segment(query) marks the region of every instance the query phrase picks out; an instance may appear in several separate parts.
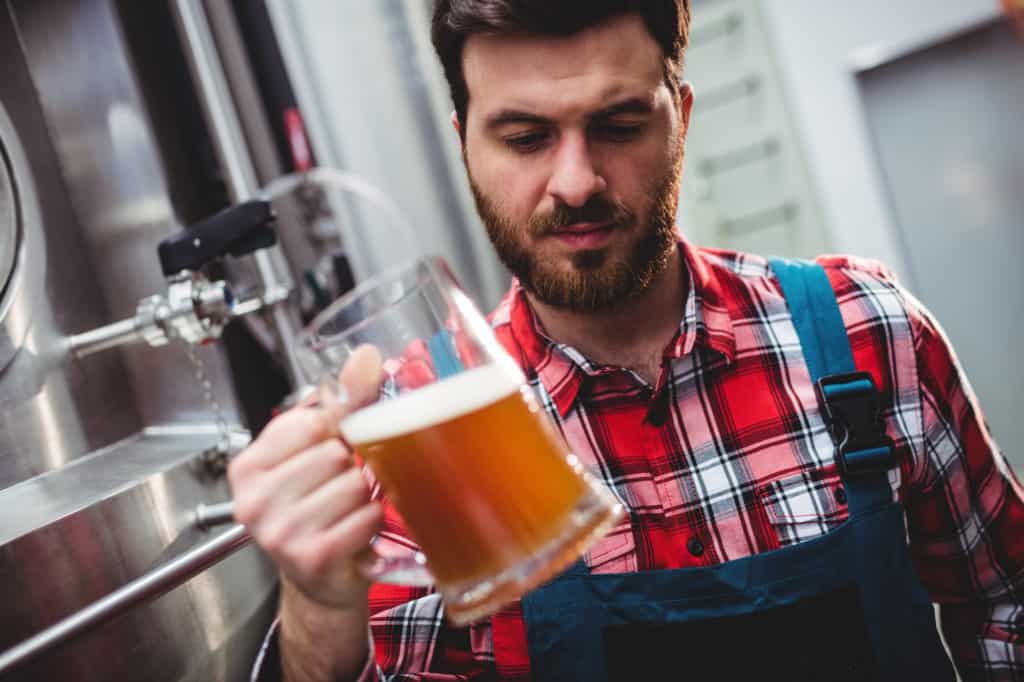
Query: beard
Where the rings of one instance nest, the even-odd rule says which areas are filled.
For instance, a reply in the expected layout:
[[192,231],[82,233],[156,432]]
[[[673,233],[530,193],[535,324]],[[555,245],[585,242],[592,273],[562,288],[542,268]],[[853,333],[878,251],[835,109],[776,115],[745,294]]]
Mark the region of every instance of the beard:
[[[645,211],[638,211],[602,195],[595,195],[581,207],[573,207],[560,203],[549,213],[532,217],[526,226],[518,226],[500,213],[494,201],[483,193],[470,174],[469,178],[478,211],[501,261],[518,280],[524,289],[546,305],[577,313],[594,313],[612,309],[647,289],[668,264],[677,246],[675,223],[683,154],[681,141],[668,169],[647,191]],[[583,222],[608,223],[612,229],[638,229],[638,214],[647,216],[636,237],[623,254],[615,253],[610,247],[577,251],[570,256],[570,269],[564,268],[564,257],[547,257],[529,249],[528,243],[553,234],[566,225]]]

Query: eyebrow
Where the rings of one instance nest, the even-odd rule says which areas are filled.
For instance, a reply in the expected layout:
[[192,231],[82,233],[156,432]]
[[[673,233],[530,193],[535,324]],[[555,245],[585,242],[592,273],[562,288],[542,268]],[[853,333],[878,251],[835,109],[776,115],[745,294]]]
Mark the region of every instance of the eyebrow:
[[[485,125],[486,130],[493,130],[509,124],[517,124],[548,125],[552,123],[552,119],[528,112],[511,109],[504,109],[487,118]],[[616,115],[625,114],[649,114],[653,112],[653,107],[650,101],[635,96],[588,114],[586,118],[590,121],[609,118]]]

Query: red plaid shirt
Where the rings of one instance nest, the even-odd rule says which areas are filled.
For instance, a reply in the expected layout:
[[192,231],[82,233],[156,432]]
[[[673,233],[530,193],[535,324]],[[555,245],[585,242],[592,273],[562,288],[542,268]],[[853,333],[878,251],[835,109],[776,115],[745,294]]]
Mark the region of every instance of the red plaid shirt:
[[[548,340],[518,286],[514,286],[491,317],[499,340],[520,364],[573,450],[615,493],[632,513],[584,557],[595,574],[714,565],[822,535],[848,518],[845,497],[833,458],[833,450],[786,305],[765,258],[693,247],[681,242],[690,281],[678,335],[665,350],[662,377],[654,388],[630,371],[591,363],[577,350]],[[911,549],[921,579],[941,611],[944,634],[964,680],[1024,680],[1024,607],[1017,589],[1024,589],[1024,495],[988,431],[973,393],[938,325],[880,264],[849,258],[820,258],[835,289],[858,369],[871,372],[881,391],[888,434],[894,439],[903,464],[889,475],[894,491],[904,503]],[[370,591],[371,623],[377,667],[369,666],[364,677],[407,680],[530,679],[525,630],[518,603],[467,629],[453,629],[444,621],[441,600],[429,590],[378,585]],[[396,549],[411,546],[397,518],[391,513],[382,540]]]

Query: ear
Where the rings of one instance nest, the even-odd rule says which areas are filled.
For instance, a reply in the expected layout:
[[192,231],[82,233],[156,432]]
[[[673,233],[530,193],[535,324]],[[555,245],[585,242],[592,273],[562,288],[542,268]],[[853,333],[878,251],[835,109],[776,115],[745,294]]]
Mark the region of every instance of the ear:
[[461,126],[456,112],[454,110],[451,112],[450,119],[451,123],[454,129],[461,139],[462,133]]
[[687,81],[681,81],[679,88],[681,113],[682,121],[684,130],[688,130],[694,101],[694,90],[692,84]]

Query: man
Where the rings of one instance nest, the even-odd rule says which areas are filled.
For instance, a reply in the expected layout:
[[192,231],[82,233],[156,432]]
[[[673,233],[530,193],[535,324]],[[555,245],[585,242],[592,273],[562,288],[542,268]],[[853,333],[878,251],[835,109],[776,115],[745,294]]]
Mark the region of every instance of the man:
[[[629,506],[629,518],[587,553],[583,573],[465,630],[446,625],[439,598],[426,590],[367,585],[353,575],[352,562],[379,531],[383,542],[403,540],[401,522],[370,499],[366,484],[332,431],[342,408],[292,410],[271,423],[229,470],[239,518],[281,568],[280,620],[257,665],[260,679],[315,680],[374,679],[571,679],[597,660],[611,679],[893,679],[893,670],[916,670],[902,679],[953,679],[927,601],[939,602],[945,637],[963,679],[1024,679],[1019,582],[1024,562],[1022,491],[988,433],[974,397],[941,333],[926,312],[879,265],[847,258],[822,258],[857,367],[880,392],[886,466],[868,468],[865,478],[900,502],[896,553],[861,543],[861,551],[829,550],[853,518],[872,533],[882,517],[861,516],[861,484],[848,460],[841,469],[824,418],[830,398],[817,399],[807,348],[777,277],[762,257],[694,248],[673,229],[693,93],[678,81],[690,12],[686,0],[595,0],[582,4],[522,0],[438,0],[432,35],[452,90],[457,130],[480,213],[500,256],[518,279],[492,318],[498,338],[518,359],[571,446]],[[380,368],[365,356],[350,363],[341,377],[358,400],[372,400]],[[646,625],[632,628],[587,619],[638,606]],[[832,572],[852,576],[803,600],[788,597]],[[880,615],[865,601],[869,582],[894,595]],[[653,597],[624,602],[650,588]],[[704,593],[695,584],[713,575]]]

